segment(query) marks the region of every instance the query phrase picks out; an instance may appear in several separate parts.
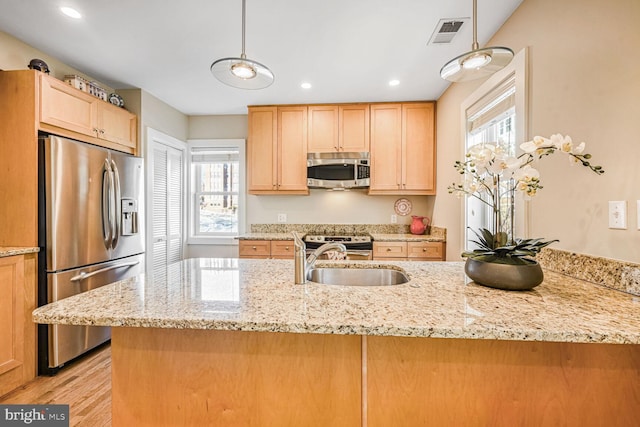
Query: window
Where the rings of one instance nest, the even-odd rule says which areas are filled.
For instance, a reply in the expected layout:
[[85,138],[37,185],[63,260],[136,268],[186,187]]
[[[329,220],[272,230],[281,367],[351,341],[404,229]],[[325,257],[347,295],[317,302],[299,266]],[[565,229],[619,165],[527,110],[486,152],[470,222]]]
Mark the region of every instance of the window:
[[244,231],[243,209],[244,177],[244,140],[190,141],[191,186],[192,192],[190,238],[190,243],[234,243],[233,237]]
[[[500,146],[511,155],[519,155],[519,145],[526,140],[526,62],[526,49],[517,54],[511,64],[490,78],[477,89],[462,105],[462,113],[465,137],[465,152],[474,145],[488,143]],[[464,217],[465,224],[464,245],[466,250],[474,249],[472,242],[476,238],[472,231],[481,228],[492,229],[493,213],[490,208],[475,198],[470,197],[465,200]],[[511,212],[508,197],[503,197],[501,211],[502,218],[515,217],[515,230],[501,230],[510,235],[514,233],[526,236],[526,221],[523,200],[515,200],[515,212]],[[509,220],[502,223],[508,224]]]

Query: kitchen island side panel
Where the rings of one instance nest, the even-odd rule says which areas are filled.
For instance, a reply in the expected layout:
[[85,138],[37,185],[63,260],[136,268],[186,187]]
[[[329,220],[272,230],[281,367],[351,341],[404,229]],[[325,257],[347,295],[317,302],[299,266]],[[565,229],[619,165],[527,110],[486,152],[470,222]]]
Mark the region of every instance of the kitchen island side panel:
[[112,328],[112,426],[162,426],[185,425],[235,426],[361,426],[361,342],[359,336],[354,336],[146,328]]
[[544,425],[581,426],[623,426],[640,425],[640,345],[599,344],[419,338],[368,336],[367,340],[368,398],[368,427],[405,426],[540,426]]

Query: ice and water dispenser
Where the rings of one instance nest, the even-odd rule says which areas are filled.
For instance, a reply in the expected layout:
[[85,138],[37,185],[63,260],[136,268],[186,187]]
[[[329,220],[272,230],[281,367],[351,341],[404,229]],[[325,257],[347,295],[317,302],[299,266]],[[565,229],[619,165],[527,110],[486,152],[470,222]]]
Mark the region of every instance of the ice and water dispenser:
[[122,230],[121,232],[123,236],[138,234],[138,207],[137,200],[130,198],[121,198],[121,220]]

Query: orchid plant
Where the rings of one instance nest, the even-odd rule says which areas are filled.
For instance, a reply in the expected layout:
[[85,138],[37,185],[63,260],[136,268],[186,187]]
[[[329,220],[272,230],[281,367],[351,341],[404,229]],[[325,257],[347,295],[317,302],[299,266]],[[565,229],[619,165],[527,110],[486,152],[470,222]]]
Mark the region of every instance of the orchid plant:
[[465,195],[473,197],[490,207],[493,213],[493,230],[480,229],[480,233],[474,232],[478,239],[473,241],[479,248],[472,251],[463,252],[462,256],[489,262],[516,264],[531,263],[529,256],[534,256],[544,247],[557,240],[545,241],[541,239],[518,239],[514,237],[514,206],[516,193],[521,193],[525,199],[531,199],[542,187],[539,172],[531,164],[536,160],[555,153],[564,153],[572,164],[582,165],[599,175],[604,173],[603,167],[590,163],[591,155],[584,153],[585,142],[575,145],[569,135],[554,134],[549,138],[537,136],[531,141],[521,144],[520,149],[524,152],[517,156],[510,155],[502,145],[486,143],[478,144],[470,148],[466,154],[464,161],[456,161],[455,168],[463,177],[462,183],[454,183],[448,187],[449,192],[461,196]]

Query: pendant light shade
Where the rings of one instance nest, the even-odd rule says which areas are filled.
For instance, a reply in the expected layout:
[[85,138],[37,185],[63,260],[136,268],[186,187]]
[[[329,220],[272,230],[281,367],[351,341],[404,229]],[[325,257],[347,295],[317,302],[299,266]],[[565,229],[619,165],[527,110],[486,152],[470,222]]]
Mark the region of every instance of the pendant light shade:
[[477,40],[477,0],[473,0],[473,38],[472,51],[463,54],[451,60],[441,68],[440,74],[443,79],[453,82],[460,82],[473,80],[486,77],[500,70],[510,63],[514,55],[513,51],[506,47],[489,47],[480,49]]
[[212,63],[210,69],[212,73],[219,81],[230,86],[242,89],[262,89],[271,85],[274,80],[274,74],[264,65],[255,61],[246,58],[245,49],[245,28],[246,0],[242,0],[242,52],[240,57],[232,57],[219,59]]

